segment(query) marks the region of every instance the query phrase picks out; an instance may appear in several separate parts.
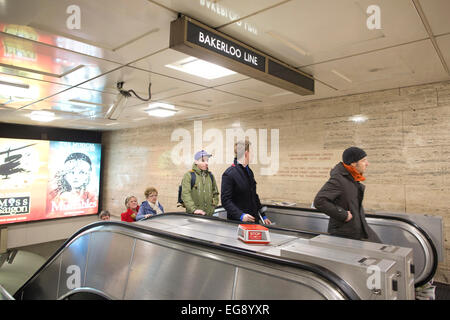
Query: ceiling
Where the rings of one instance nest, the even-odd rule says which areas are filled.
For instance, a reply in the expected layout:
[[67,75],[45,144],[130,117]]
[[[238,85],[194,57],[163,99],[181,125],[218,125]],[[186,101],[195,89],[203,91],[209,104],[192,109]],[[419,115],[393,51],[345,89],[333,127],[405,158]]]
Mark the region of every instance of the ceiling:
[[[450,52],[450,0],[260,0],[247,1],[235,0],[0,0],[0,122],[41,125],[90,130],[115,130],[183,120],[199,119],[260,109],[304,101],[449,80]],[[165,67],[189,56],[169,48],[170,23],[177,18],[178,13],[191,17],[250,46],[313,76],[316,81],[315,95],[302,96],[240,74],[209,80]],[[117,97],[117,81],[124,81],[124,90],[133,89],[140,97],[148,98],[148,86],[151,81],[151,101],[173,104],[178,111],[173,117],[165,118],[150,117],[145,111],[150,103],[131,96],[117,120],[108,120],[105,115]],[[374,12],[366,13],[370,5],[377,5],[380,9],[381,28],[370,30],[366,24]],[[56,116],[55,120],[44,124],[31,119],[30,113],[37,110],[53,111]],[[79,16],[73,10],[79,7]]]

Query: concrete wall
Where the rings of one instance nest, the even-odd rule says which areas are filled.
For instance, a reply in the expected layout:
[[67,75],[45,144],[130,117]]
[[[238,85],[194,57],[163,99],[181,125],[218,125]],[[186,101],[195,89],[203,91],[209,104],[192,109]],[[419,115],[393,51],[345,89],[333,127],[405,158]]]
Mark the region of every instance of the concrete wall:
[[[260,199],[293,202],[299,204],[310,205],[316,193],[329,176],[329,171],[341,158],[342,151],[353,144],[367,150],[370,165],[366,177],[366,193],[364,204],[367,211],[383,211],[416,213],[442,216],[444,223],[446,254],[445,262],[439,264],[439,272],[435,280],[450,283],[450,246],[448,241],[450,227],[450,81],[431,84],[286,105],[262,111],[219,116],[196,123],[192,121],[109,132],[104,135],[105,156],[103,206],[117,217],[124,209],[123,201],[129,193],[138,196],[139,202],[144,200],[144,188],[154,185],[159,191],[159,199],[168,211],[176,211],[177,190],[183,174],[191,165],[174,165],[172,151],[181,146],[179,141],[171,141],[172,134],[189,132],[192,155],[200,146],[215,154],[216,164],[212,157],[210,166],[220,186],[222,172],[230,163],[224,160],[217,164],[218,153],[226,151],[227,131],[240,127],[245,130],[255,129],[257,140],[270,141],[271,129],[279,129],[279,167],[276,174],[264,176],[264,158],[260,156],[261,149],[255,152],[257,163],[252,165],[258,184]],[[367,116],[366,122],[355,122],[348,119],[355,115]],[[207,148],[222,139],[223,147],[215,150]],[[259,129],[267,129],[267,139],[263,137]]]
[[78,230],[84,226],[99,220],[97,215],[92,216],[71,218],[67,219],[55,220],[20,224],[16,225],[7,225],[2,227],[6,229],[6,238],[7,248],[15,248],[54,241],[67,239]]

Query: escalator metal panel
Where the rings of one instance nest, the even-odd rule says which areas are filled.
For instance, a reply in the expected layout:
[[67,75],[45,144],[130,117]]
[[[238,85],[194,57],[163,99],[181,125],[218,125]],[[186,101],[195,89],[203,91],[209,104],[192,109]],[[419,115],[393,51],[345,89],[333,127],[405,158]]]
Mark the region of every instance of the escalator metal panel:
[[127,282],[130,262],[133,254],[135,239],[115,232],[104,232],[96,231],[91,234],[87,263],[86,280],[84,286],[97,289],[116,299],[123,299],[125,286]]
[[270,246],[263,245],[247,244],[237,238],[237,224],[217,223],[217,221],[208,219],[200,219],[197,217],[190,215],[175,215],[171,216],[160,216],[147,220],[143,220],[136,223],[144,226],[148,226],[171,232],[180,235],[194,238],[210,242],[219,243],[250,250],[262,252],[278,246],[282,244],[296,239],[296,236],[278,233],[271,233],[271,239]]
[[61,257],[58,257],[55,259],[40,272],[39,277],[34,280],[22,293],[18,299],[23,300],[33,300],[37,299],[42,300],[54,300],[58,298],[57,294],[59,282],[59,278],[61,261]]
[[[266,297],[276,299],[359,299],[357,293],[343,280],[325,268],[317,265],[285,260],[263,253],[264,246],[259,247],[261,251],[252,251],[238,246],[244,244],[235,238],[237,225],[212,218],[194,219],[199,223],[193,223],[191,216],[179,214],[165,214],[163,219],[153,219],[153,226],[159,225],[161,230],[153,228],[150,222],[147,226],[117,222],[97,222],[82,228],[69,239],[13,296],[17,299],[66,299],[87,297],[91,293],[109,299],[259,299]],[[226,234],[230,232],[238,247],[194,238],[192,234],[188,237],[171,232],[183,225],[187,233],[204,231],[202,236],[211,237],[213,230],[209,224],[216,226],[221,238],[227,238]],[[281,233],[278,238],[288,240],[290,236]],[[255,280],[249,285],[249,279]]]
[[[179,245],[177,249],[137,240],[135,254],[131,268],[125,299],[186,299],[184,298],[205,300],[210,299],[231,299],[234,273],[234,266],[210,259],[189,253],[182,252],[183,247]],[[148,260],[150,257],[154,261],[149,265]]]
[[2,287],[4,286],[0,285],[0,301],[5,300],[14,300],[14,299],[8,291],[4,288]]
[[[254,261],[248,262],[229,255],[217,254],[214,250],[201,254],[210,259],[218,260],[224,264],[229,264],[233,266],[233,274],[225,271],[226,285],[233,283],[233,293],[226,297],[219,297],[221,299],[339,299],[343,298],[337,289],[332,289],[328,283],[313,273],[284,267],[268,262]],[[147,220],[143,220],[139,224],[154,228],[160,228],[176,234],[207,242],[211,242],[223,246],[244,249],[247,253],[256,252],[279,255],[279,247],[286,243],[296,240],[296,236],[272,232],[270,245],[245,244],[237,238],[237,223],[222,223],[218,220],[211,219],[182,214],[170,216],[166,214],[153,217]],[[222,271],[212,277],[222,277]],[[250,281],[243,275],[248,275],[254,280]],[[198,266],[199,270],[203,270],[203,263]]]
[[370,214],[367,216],[386,216],[392,218],[396,218],[408,220],[418,225],[422,229],[423,229],[433,242],[436,248],[438,257],[438,261],[441,262],[445,260],[444,243],[444,227],[443,218],[440,216],[417,214],[398,213],[386,212],[381,211],[374,214]]
[[415,283],[421,282],[429,276],[433,271],[433,262],[432,249],[429,242],[424,238],[422,234],[417,232],[417,230],[410,225],[400,221],[392,221],[384,219],[367,218],[368,223],[379,236],[383,243],[405,247],[413,249],[413,254],[415,269]]
[[[430,281],[436,271],[438,257],[435,245],[428,234],[415,223],[401,217],[382,215],[368,215],[366,217],[367,222],[380,238],[383,243],[413,249],[414,262],[415,266],[415,285],[418,286]],[[284,228],[319,233],[327,233],[329,217],[325,214],[321,213],[314,209],[307,209],[287,207],[269,206],[265,214],[272,221],[276,221],[276,228]],[[218,214],[224,216],[220,209]]]
[[61,297],[78,287],[84,285],[86,272],[86,265],[89,241],[91,234],[85,234],[76,239],[69,245],[66,248],[61,255],[62,262],[61,263],[59,282],[59,287],[57,297]]
[[[310,286],[304,284],[309,281],[305,278],[302,284],[288,279],[276,279],[272,276],[258,271],[245,269],[238,269],[238,273],[236,283],[235,299],[241,300],[263,300],[267,299],[274,300],[296,299],[300,300],[304,299],[313,300],[320,300],[330,298],[325,294],[326,290],[322,291],[318,290],[317,283]],[[270,291],[266,289],[270,287]]]

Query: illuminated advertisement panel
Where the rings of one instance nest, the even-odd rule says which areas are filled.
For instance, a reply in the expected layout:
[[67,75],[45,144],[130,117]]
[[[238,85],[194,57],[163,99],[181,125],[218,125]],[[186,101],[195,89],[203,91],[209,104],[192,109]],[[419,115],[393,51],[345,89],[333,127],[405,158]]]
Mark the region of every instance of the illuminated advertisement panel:
[[0,225],[21,222],[42,220],[92,214],[98,214],[98,205],[100,178],[101,144],[92,143],[67,142],[0,138]]

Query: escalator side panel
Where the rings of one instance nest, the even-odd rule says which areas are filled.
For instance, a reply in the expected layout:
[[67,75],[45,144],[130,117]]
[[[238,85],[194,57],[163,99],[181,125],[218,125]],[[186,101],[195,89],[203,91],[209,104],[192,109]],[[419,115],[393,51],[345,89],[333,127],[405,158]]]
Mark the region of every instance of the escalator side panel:
[[253,270],[243,269],[239,269],[236,281],[235,299],[241,300],[264,300],[268,299],[272,300],[283,299],[289,299],[300,300],[304,299],[313,300],[320,300],[326,298],[317,289],[285,279],[279,279],[269,275]]
[[[114,222],[102,222],[83,227],[67,241],[15,294],[15,299],[56,299],[70,295],[77,291],[95,290],[109,299],[219,299],[248,299],[270,297],[281,299],[359,299],[358,295],[345,281],[321,266],[286,260],[242,249],[210,243],[197,239],[180,237],[154,229]],[[243,276],[248,271],[255,280],[253,287],[256,291],[248,290]],[[199,223],[215,224],[219,225],[230,223],[219,220],[199,219]],[[70,266],[78,266],[79,280],[73,282],[73,268],[69,270]],[[274,297],[271,292],[278,292],[279,297]],[[175,215],[166,219],[175,219]],[[73,286],[81,286],[77,290]]]
[[58,297],[60,297],[72,290],[84,284],[85,280],[87,256],[89,241],[91,234],[85,234],[74,241],[62,252],[61,256],[62,260],[61,265],[61,269],[59,281]]
[[86,280],[83,286],[96,289],[107,294],[115,299],[123,299],[125,286],[128,280],[130,262],[132,258],[135,244],[135,239],[121,234],[110,232],[95,232],[91,234],[87,263]]
[[327,233],[329,217],[323,214],[305,215],[296,215],[280,213],[276,211],[270,209],[266,212],[266,216],[272,221],[275,221],[277,227],[283,227],[300,230],[305,230],[317,232],[322,233]]
[[[444,227],[443,218],[440,216],[434,216],[418,214],[395,213],[387,212],[377,212],[377,214],[390,216],[391,217],[396,217],[409,220],[415,223],[423,229],[429,236],[433,242],[436,248],[438,256],[438,261],[440,262],[444,261],[445,257],[444,246]],[[370,217],[371,215],[367,215]]]
[[426,264],[427,259],[430,260],[425,251],[424,252],[424,248],[414,235],[407,231],[399,228],[393,225],[385,225],[381,224],[374,219],[368,218],[368,222],[373,230],[377,233],[383,243],[386,244],[399,246],[413,249],[413,257],[414,265],[417,271],[415,278],[416,282],[421,280],[425,277],[424,273],[428,267]]
[[32,300],[36,299],[41,300],[54,300],[58,298],[57,295],[59,280],[61,260],[61,257],[58,257],[50,264],[44,269],[40,272],[39,276],[33,282],[29,284],[23,292],[22,296],[15,298],[22,300]]
[[[235,271],[235,267],[232,265],[209,259],[140,240],[137,240],[136,247],[125,296],[125,299],[199,299],[203,300],[214,299],[231,299]],[[152,259],[152,263],[149,263],[148,259]]]
[[[426,241],[422,242],[424,240],[420,232],[410,225],[400,221],[393,221],[381,218],[368,217],[367,222],[372,229],[376,232],[382,242],[384,243],[413,249],[414,262],[416,271],[415,278],[415,283],[419,284],[425,281],[433,271],[433,264],[432,249]],[[287,208],[269,208],[265,214],[271,221],[275,221],[277,227],[301,230],[306,230],[321,233],[327,232],[329,218],[324,213],[295,210]],[[413,234],[414,230],[417,234]]]

